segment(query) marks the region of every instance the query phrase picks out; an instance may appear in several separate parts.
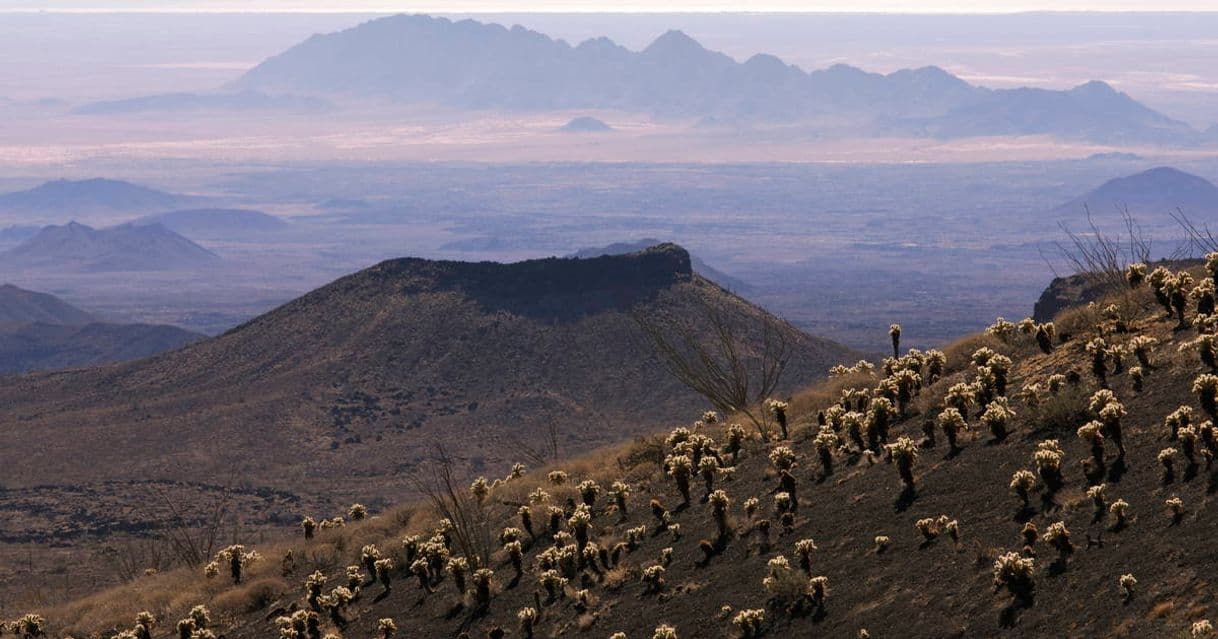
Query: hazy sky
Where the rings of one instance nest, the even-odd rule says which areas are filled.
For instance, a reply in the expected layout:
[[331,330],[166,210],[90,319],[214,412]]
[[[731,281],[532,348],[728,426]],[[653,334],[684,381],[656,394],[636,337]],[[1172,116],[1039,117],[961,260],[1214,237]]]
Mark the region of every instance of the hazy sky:
[[1207,11],[1218,10],[1218,0],[753,0],[749,2],[722,0],[324,0],[0,0],[0,10],[46,10],[257,11],[431,12],[626,11],[666,12],[671,11],[869,11],[908,12],[955,12],[964,13],[1032,11]]

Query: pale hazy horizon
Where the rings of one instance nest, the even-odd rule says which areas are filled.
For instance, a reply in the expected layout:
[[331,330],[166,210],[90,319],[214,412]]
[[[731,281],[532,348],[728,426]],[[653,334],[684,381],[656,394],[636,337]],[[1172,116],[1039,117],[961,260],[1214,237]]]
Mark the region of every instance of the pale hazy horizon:
[[240,12],[244,13],[275,12],[393,13],[404,12],[435,13],[515,13],[544,12],[601,13],[740,12],[744,13],[789,12],[960,14],[1043,12],[1218,12],[1214,0],[1174,0],[1162,2],[1143,0],[937,0],[930,2],[923,0],[767,0],[747,3],[709,0],[669,0],[659,3],[642,0],[620,0],[613,2],[598,0],[462,0],[419,2],[403,2],[395,0],[175,0],[166,2],[158,0],[13,0],[0,7],[0,12]]

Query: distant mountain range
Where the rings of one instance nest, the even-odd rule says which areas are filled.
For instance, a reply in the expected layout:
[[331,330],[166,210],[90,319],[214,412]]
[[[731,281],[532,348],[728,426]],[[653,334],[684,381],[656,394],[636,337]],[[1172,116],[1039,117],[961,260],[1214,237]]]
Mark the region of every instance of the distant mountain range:
[[248,234],[271,233],[288,228],[288,224],[282,219],[259,211],[242,209],[190,209],[160,213],[142,217],[133,222],[137,225],[159,224],[172,231],[191,238],[202,239],[230,238],[236,239]]
[[[191,478],[220,476],[230,468],[243,468],[242,480],[257,486],[277,486],[310,499],[388,498],[408,492],[410,470],[428,456],[431,443],[446,443],[456,452],[461,472],[498,472],[520,455],[517,443],[543,448],[551,425],[556,426],[562,450],[586,450],[589,445],[626,439],[663,423],[686,421],[706,408],[706,401],[671,377],[636,318],[668,318],[706,332],[706,309],[725,309],[741,319],[745,353],[760,350],[767,313],[693,273],[687,251],[669,244],[638,253],[578,260],[553,258],[508,264],[396,259],[342,278],[217,337],[151,359],[95,370],[0,380],[6,427],[0,430],[0,460],[8,486],[91,482],[133,477]],[[831,365],[860,358],[857,352],[775,321],[771,325],[789,340],[790,362],[781,392],[786,393],[824,375]],[[52,459],[23,453],[33,441],[60,453]],[[199,454],[222,444],[225,454]],[[133,441],[139,441],[140,455],[131,455]],[[346,481],[357,468],[360,481]]]
[[1116,209],[1128,208],[1131,213],[1146,213],[1161,214],[1179,209],[1187,215],[1211,216],[1218,215],[1218,187],[1204,178],[1169,167],[1158,167],[1137,174],[1113,179],[1090,191],[1061,205],[1055,212],[1076,215],[1086,208],[1101,214],[1107,214]]
[[29,291],[8,284],[0,286],[0,374],[6,374],[87,366],[143,358],[199,340],[205,337],[173,326],[139,324],[117,324],[100,322],[94,316],[51,295]]
[[202,203],[202,198],[179,195],[118,180],[96,178],[81,180],[54,180],[27,190],[0,194],[0,212],[21,213],[53,213],[62,218],[90,212],[127,213],[134,214],[185,208]]
[[73,222],[62,226],[48,226],[14,248],[0,254],[0,268],[21,269],[52,269],[62,271],[87,272],[188,270],[213,264],[220,260],[219,256],[159,224],[128,224],[102,229],[97,229]]
[[201,111],[269,111],[311,113],[320,113],[332,108],[328,102],[320,98],[282,95],[272,96],[250,91],[231,93],[172,93],[89,103],[76,108],[73,112],[80,115],[122,115],[155,112],[171,113]]
[[1102,82],[1091,82],[1067,91],[1032,89],[993,90],[970,84],[937,67],[903,70],[882,76],[842,64],[808,73],[773,56],[758,54],[742,63],[706,48],[679,30],[667,32],[642,51],[631,51],[603,37],[573,46],[529,29],[416,15],[401,15],[374,20],[341,32],[314,36],[253,68],[234,83],[233,89],[275,94],[362,97],[472,109],[529,110],[612,109],[715,122],[807,122],[831,129],[871,135],[918,135],[948,137],[987,135],[1048,135],[1108,142],[1191,143],[1201,135],[1185,124],[1153,111]]

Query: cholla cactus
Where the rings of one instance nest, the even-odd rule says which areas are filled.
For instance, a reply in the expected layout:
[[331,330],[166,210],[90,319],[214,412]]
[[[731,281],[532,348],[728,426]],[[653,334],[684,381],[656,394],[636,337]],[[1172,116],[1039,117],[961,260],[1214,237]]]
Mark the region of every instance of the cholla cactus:
[[899,358],[900,341],[902,330],[900,324],[893,323],[895,324],[890,325],[889,331],[893,352],[893,358]]
[[1145,374],[1142,366],[1134,366],[1129,369],[1129,375],[1133,390],[1139,393],[1143,391],[1144,387]]
[[771,451],[769,455],[769,460],[774,467],[778,470],[789,470],[795,466],[796,456],[793,450],[786,446],[778,446]]
[[468,573],[469,567],[468,561],[463,557],[453,557],[448,559],[447,563],[445,567],[447,571],[453,579],[457,590],[459,594],[463,594],[467,591],[466,584],[466,577]]
[[135,626],[133,633],[136,639],[151,639],[151,632],[156,623],[156,618],[151,612],[143,611],[137,614]]
[[557,570],[551,569],[542,572],[537,576],[540,584],[547,592],[548,601],[552,602],[563,596],[564,588],[568,582],[568,579],[562,576]]
[[527,467],[521,463],[514,463],[507,479],[510,481],[522,478],[527,472]]
[[886,447],[896,464],[902,482],[907,490],[911,491],[915,489],[912,467],[918,456],[917,444],[907,437],[902,437]]
[[1131,289],[1137,288],[1145,281],[1147,273],[1147,265],[1143,263],[1135,263],[1129,265],[1126,269],[1125,274],[1125,278]]
[[961,382],[953,385],[949,387],[944,400],[946,405],[957,410],[957,411],[963,418],[967,418],[969,408],[976,400],[974,387],[970,384]]
[[1107,390],[1101,390],[1094,394],[1091,399],[1090,408],[1095,413],[1103,427],[1103,434],[1112,440],[1118,449],[1119,456],[1123,458],[1125,453],[1122,434],[1121,419],[1126,413],[1124,406]]
[[239,584],[242,580],[244,568],[248,565],[260,559],[260,555],[255,551],[251,550],[247,551],[243,545],[238,544],[234,544],[218,552],[214,561],[218,564],[227,564],[230,569],[230,573],[234,583]]
[[928,543],[934,541],[942,531],[938,522],[935,518],[923,518],[915,521],[915,529],[924,537],[924,542]]
[[1024,557],[1015,552],[1008,552],[998,557],[993,568],[994,584],[1005,589],[1018,599],[1025,600],[1029,599],[1034,588],[1033,576],[1035,567],[1034,559],[1030,557]]
[[1087,489],[1086,494],[1093,502],[1096,512],[1097,517],[1101,517],[1107,511],[1106,496],[1106,484],[1098,484]]
[[1122,596],[1125,601],[1129,601],[1134,596],[1137,583],[1137,579],[1131,574],[1126,574],[1119,577],[1118,584],[1122,592]]
[[479,609],[484,609],[489,606],[491,598],[491,586],[494,572],[487,568],[481,568],[474,571],[472,578],[474,585],[474,591],[475,601]]
[[1127,523],[1129,503],[1122,499],[1118,499],[1109,506],[1109,512],[1114,515],[1117,519],[1115,527],[1117,529],[1123,528]]
[[732,463],[735,464],[738,460],[739,453],[743,448],[744,441],[746,440],[747,434],[743,426],[739,424],[730,424],[725,432],[726,440],[724,450],[726,454],[731,455]]
[[301,521],[300,525],[302,529],[304,537],[307,540],[313,538],[317,527],[317,523],[315,519],[309,516],[304,516]]
[[354,503],[349,507],[347,515],[348,519],[355,521],[359,521],[365,519],[367,516],[367,510],[365,506],[359,503]]
[[319,571],[315,571],[307,577],[305,581],[306,597],[307,602],[314,611],[321,611],[319,600],[321,596],[321,591],[325,584],[326,578],[324,574]]
[[1014,336],[1017,330],[1017,326],[1013,323],[999,316],[994,324],[990,325],[985,331],[986,334],[996,337],[1001,341],[1009,343],[1010,339]]
[[1090,450],[1094,461],[1097,467],[1102,467],[1104,463],[1104,449],[1103,444],[1104,440],[1103,429],[1103,424],[1097,421],[1091,421],[1077,429],[1077,436],[1090,444]]
[[613,498],[620,517],[624,520],[628,512],[627,503],[631,490],[629,484],[621,481],[614,481],[611,485],[609,492]]
[[1016,417],[1016,413],[1011,409],[1005,397],[999,397],[987,405],[985,412],[981,416],[981,422],[989,428],[996,441],[1002,441],[1007,435],[1010,421]]
[[739,628],[744,639],[752,639],[760,636],[762,631],[762,625],[765,620],[765,609],[747,609],[741,611],[733,618],[732,623]]
[[319,524],[319,529],[326,530],[336,528],[340,528],[345,526],[345,521],[343,517],[334,517],[334,518],[322,520]]
[[1205,412],[1213,419],[1218,419],[1218,375],[1208,374],[1202,374],[1195,379],[1191,389],[1198,397],[1199,402]]
[[347,584],[347,588],[352,591],[353,595],[358,596],[359,590],[363,584],[364,576],[362,568],[358,565],[351,565],[346,568]]
[[486,500],[489,496],[491,491],[490,485],[485,477],[478,477],[470,484],[470,492],[474,497],[478,504],[484,504]]
[[720,467],[718,462],[713,456],[705,456],[698,462],[698,470],[699,474],[703,479],[705,490],[704,502],[708,499],[710,494],[714,489],[714,481]]
[[1104,339],[1098,337],[1089,341],[1085,346],[1085,350],[1092,358],[1092,362],[1091,369],[1093,374],[1097,379],[1101,387],[1107,388],[1107,366],[1108,346]]
[[527,639],[532,639],[534,636],[534,625],[538,616],[538,612],[536,608],[530,607],[526,607],[520,609],[517,613],[517,617],[522,635]]
[[551,498],[550,494],[546,491],[540,488],[538,488],[530,492],[529,497],[529,503],[533,505],[542,505],[548,503]]
[[584,504],[590,508],[594,506],[597,497],[601,491],[600,487],[594,480],[584,480],[578,484],[577,489],[580,494],[581,500]]
[[377,631],[382,639],[390,639],[396,633],[397,629],[396,624],[392,618],[381,618],[378,622]]
[[1036,476],[1030,471],[1021,469],[1015,472],[1009,485],[1010,490],[1016,493],[1020,498],[1022,503],[1022,507],[1026,510],[1030,507],[1029,500],[1029,493],[1036,483]]
[[811,556],[813,551],[817,550],[814,540],[809,538],[800,540],[795,543],[794,548],[795,552],[798,556],[801,569],[810,577],[812,576]]
[[45,632],[45,620],[42,616],[32,613],[27,613],[11,624],[12,631],[26,639],[31,639],[43,636]]
[[936,422],[943,431],[949,444],[949,452],[954,454],[959,451],[958,440],[958,435],[961,431],[966,430],[968,426],[961,413],[957,408],[948,406],[936,417]]
[[550,483],[554,485],[559,486],[566,484],[568,480],[568,474],[562,470],[556,470],[548,473],[547,478]]
[[1184,505],[1182,500],[1178,496],[1174,496],[1164,501],[1165,505],[1169,510],[1173,524],[1179,524],[1183,517],[1184,513]]
[[375,581],[376,575],[376,570],[375,563],[381,559],[381,554],[378,548],[373,544],[369,544],[362,547],[361,552],[361,563],[368,573],[371,579]]
[[1074,552],[1074,547],[1071,541],[1070,534],[1064,522],[1059,521],[1050,525],[1045,531],[1043,535],[1044,541],[1057,550],[1063,558]]
[[878,452],[880,444],[887,442],[889,426],[896,415],[896,409],[890,400],[885,397],[876,397],[871,403],[866,415],[869,449]]
[[1174,476],[1174,458],[1177,453],[1177,449],[1169,447],[1161,450],[1157,455],[1157,459],[1163,468],[1164,474],[1164,481],[1170,481]]
[[666,583],[664,577],[666,570],[662,565],[653,565],[643,568],[641,575],[641,579],[646,585],[645,593],[654,593],[662,591]]
[[1064,453],[1059,444],[1058,440],[1046,440],[1039,443],[1033,455],[1033,460],[1036,464],[1041,478],[1050,493],[1054,492],[1060,488],[1063,482],[1061,472],[1061,466]]
[[1190,634],[1193,639],[1212,636],[1214,633],[1214,627],[1210,621],[1204,618],[1193,623],[1190,629]]
[[677,631],[674,627],[662,624],[662,625],[656,627],[653,633],[652,639],[678,639]]
[[388,558],[383,558],[375,561],[373,565],[373,570],[375,579],[380,582],[386,592],[391,591],[391,586],[392,572],[394,568],[394,563],[392,559]]
[[812,442],[818,454],[822,468],[824,477],[833,474],[833,452],[840,444],[840,440],[836,433],[830,427],[826,426],[821,428]]
[[693,470],[693,464],[691,459],[685,455],[669,455],[665,461],[665,466],[669,475],[673,478],[681,495],[683,500],[683,504],[689,504],[691,500],[690,493],[690,480]]
[[789,405],[787,402],[773,399],[768,399],[765,403],[765,407],[774,418],[780,428],[783,441],[789,439],[787,412]]
[[727,518],[727,510],[730,505],[730,498],[726,492],[722,490],[717,490],[709,495],[708,500],[712,507],[712,514],[717,526],[719,540],[726,540],[730,535],[730,529]]
[[886,551],[890,543],[890,538],[885,535],[876,535],[873,541],[876,553],[881,554]]

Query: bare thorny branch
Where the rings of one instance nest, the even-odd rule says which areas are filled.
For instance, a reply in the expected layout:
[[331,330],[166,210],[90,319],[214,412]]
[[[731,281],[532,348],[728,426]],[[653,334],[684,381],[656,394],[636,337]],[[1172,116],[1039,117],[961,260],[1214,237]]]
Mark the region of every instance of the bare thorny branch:
[[421,468],[409,479],[415,487],[429,501],[438,516],[448,519],[453,524],[452,535],[463,556],[473,565],[480,567],[489,567],[493,540],[489,518],[485,508],[473,495],[460,484],[455,476],[453,460],[442,445],[436,444],[433,463],[427,465],[427,471]]
[[635,320],[651,341],[661,359],[671,374],[684,385],[703,396],[717,409],[726,414],[740,412],[754,423],[764,440],[769,440],[768,418],[759,404],[772,395],[778,385],[791,357],[790,336],[778,320],[769,317],[760,321],[759,352],[750,353],[749,326],[750,319],[744,313],[703,301],[696,320],[684,321],[668,316],[654,316],[635,312]]

